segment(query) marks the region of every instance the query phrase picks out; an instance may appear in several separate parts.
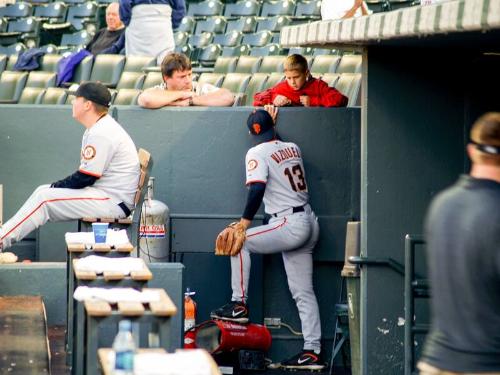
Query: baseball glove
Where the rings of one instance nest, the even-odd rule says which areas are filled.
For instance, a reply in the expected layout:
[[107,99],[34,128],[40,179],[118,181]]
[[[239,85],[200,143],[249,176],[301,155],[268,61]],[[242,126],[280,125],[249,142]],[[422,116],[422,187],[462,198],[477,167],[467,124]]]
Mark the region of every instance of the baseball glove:
[[246,239],[246,229],[241,223],[237,222],[233,222],[226,227],[223,231],[221,231],[217,237],[215,247],[215,255],[221,255],[234,256],[239,253]]

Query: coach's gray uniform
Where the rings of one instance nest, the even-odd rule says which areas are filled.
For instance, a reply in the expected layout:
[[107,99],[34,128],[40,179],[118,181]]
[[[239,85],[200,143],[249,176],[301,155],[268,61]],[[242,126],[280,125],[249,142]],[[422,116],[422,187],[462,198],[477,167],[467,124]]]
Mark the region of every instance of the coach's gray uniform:
[[264,195],[265,212],[273,216],[268,224],[248,229],[246,242],[239,255],[231,257],[232,289],[232,300],[246,302],[251,262],[249,253],[269,254],[282,252],[289,288],[296,303],[301,321],[305,350],[320,350],[321,329],[318,304],[313,289],[313,261],[312,254],[319,235],[319,227],[316,216],[308,203],[308,192],[301,152],[297,144],[275,140],[259,144],[248,151],[246,157],[246,185],[257,182],[267,183]]
[[52,188],[48,185],[39,186],[14,216],[4,224],[0,231],[0,239],[3,243],[4,248],[10,247],[13,242],[18,242],[33,230],[49,221],[60,221],[76,219],[84,217],[102,217],[121,218],[125,217],[124,211],[117,205],[123,202],[128,208],[132,209],[134,205],[134,197],[138,182],[140,170],[138,157],[136,148],[131,138],[125,131],[109,114],[100,119],[91,127],[85,131],[82,141],[79,172],[98,177],[95,183],[91,186],[80,189],[58,188]]

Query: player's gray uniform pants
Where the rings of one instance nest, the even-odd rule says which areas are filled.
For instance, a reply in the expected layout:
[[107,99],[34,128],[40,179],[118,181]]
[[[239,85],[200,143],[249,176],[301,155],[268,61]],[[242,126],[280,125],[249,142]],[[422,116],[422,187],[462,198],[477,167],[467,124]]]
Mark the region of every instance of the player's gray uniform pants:
[[247,239],[241,251],[237,256],[231,257],[232,293],[232,301],[246,301],[251,267],[250,253],[269,254],[282,252],[282,256],[290,291],[296,303],[300,317],[304,339],[304,350],[320,350],[321,328],[318,304],[313,288],[313,250],[319,235],[319,227],[316,216],[309,205],[304,205],[305,211],[292,214],[290,209],[288,215],[270,218],[269,224],[247,229]]
[[11,247],[12,242],[17,242],[24,238],[27,234],[49,221],[61,221],[78,219],[84,217],[104,217],[121,218],[125,217],[124,212],[110,196],[101,190],[91,187],[80,189],[50,188],[50,185],[40,185],[33,193],[15,215],[11,219],[6,222],[0,230],[0,237],[3,242],[5,248]]

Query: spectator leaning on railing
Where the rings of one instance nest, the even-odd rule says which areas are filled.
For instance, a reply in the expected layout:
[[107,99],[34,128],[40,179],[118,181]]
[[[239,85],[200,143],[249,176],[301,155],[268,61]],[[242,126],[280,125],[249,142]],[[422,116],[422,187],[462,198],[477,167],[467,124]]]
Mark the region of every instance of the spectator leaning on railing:
[[294,54],[287,57],[284,63],[284,68],[285,80],[279,83],[275,86],[262,92],[255,94],[253,106],[259,106],[272,105],[280,107],[284,106],[327,107],[337,107],[346,106],[348,102],[348,98],[334,88],[328,86],[328,84],[320,79],[313,78],[309,71],[307,61],[302,55]]

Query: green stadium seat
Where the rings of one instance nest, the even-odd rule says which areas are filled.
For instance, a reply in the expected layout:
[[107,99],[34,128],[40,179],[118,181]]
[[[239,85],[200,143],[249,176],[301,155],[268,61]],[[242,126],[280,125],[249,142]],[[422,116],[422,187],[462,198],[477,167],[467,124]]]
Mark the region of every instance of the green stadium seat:
[[142,89],[146,89],[151,88],[162,83],[163,81],[162,73],[160,72],[148,72],[144,81]]
[[236,94],[240,93],[244,93],[252,76],[251,74],[239,73],[229,73],[225,75],[225,76],[221,87],[227,89],[233,93]]
[[235,70],[236,73],[254,73],[258,72],[262,61],[262,57],[248,56],[241,56],[238,60]]
[[45,90],[44,88],[36,87],[25,87],[22,91],[22,93],[19,99],[18,104],[36,104],[40,102]]
[[53,23],[61,23],[65,21],[67,13],[68,8],[65,2],[59,1],[49,2],[46,4],[37,6],[34,12],[34,16],[46,22]]
[[92,71],[93,59],[94,61],[93,56],[87,56],[79,63],[75,70],[72,81],[76,83],[84,82],[89,80]]
[[187,43],[189,36],[190,35],[186,32],[182,31],[178,31],[174,33],[175,46],[182,46]]
[[269,77],[267,73],[254,73],[251,78],[245,90],[246,97],[243,105],[250,106],[253,104],[253,98],[256,93],[264,90],[265,85],[268,78]]
[[140,72],[127,72],[123,71],[121,75],[119,80],[115,88],[119,90],[122,89],[139,89],[143,87],[144,82],[146,75]]
[[91,40],[92,38],[92,34],[91,34],[85,30],[81,30],[74,33],[68,34],[64,34],[62,35],[61,44],[61,50],[62,50],[66,49],[64,47],[76,46],[77,47],[83,47],[88,44]]
[[348,107],[359,106],[360,91],[361,83],[361,73],[342,73],[339,78],[334,87],[343,94],[349,98]]
[[208,83],[218,87],[221,87],[222,84],[224,79],[224,75],[219,73],[202,73],[198,79],[198,83],[201,84]]
[[55,87],[50,87],[45,90],[45,92],[43,96],[38,104],[41,104],[60,105],[64,104],[68,96],[66,90],[67,89]]
[[66,22],[71,23],[76,30],[80,30],[84,29],[84,24],[89,22],[96,24],[98,21],[98,4],[92,1],[87,1],[87,2],[75,5],[68,8],[68,12]]
[[125,62],[125,55],[118,55],[100,54],[95,57],[89,81],[99,81],[103,84],[110,88],[116,87],[122,73]]
[[343,55],[337,68],[335,72],[340,73],[361,73],[362,65],[362,55]]
[[231,56],[244,56],[249,54],[250,52],[250,47],[247,45],[239,45],[241,46],[229,47],[223,47],[222,54],[222,56],[228,57]]
[[273,34],[269,31],[262,31],[251,34],[246,34],[244,35],[242,40],[242,44],[246,44],[252,47],[261,47],[271,43],[273,36]]
[[196,21],[194,17],[190,16],[184,16],[182,20],[176,31],[180,31],[185,32],[191,35],[194,31],[196,26]]
[[218,0],[205,0],[198,3],[190,3],[188,7],[187,15],[197,17],[205,17],[216,16],[221,15],[224,8],[224,4]]
[[271,73],[268,78],[265,82],[263,88],[263,90],[265,90],[269,88],[274,86],[280,82],[284,80],[284,74],[282,73]]
[[114,105],[137,105],[137,99],[141,92],[141,90],[135,89],[124,89],[126,88],[118,90],[118,91],[114,99],[113,104]]
[[56,82],[56,72],[35,71],[31,71],[28,76],[27,83],[26,81],[25,87],[36,88],[42,88],[44,89],[50,87],[54,87]]
[[215,34],[212,43],[217,44],[218,44],[223,47],[235,47],[240,45],[242,40],[243,36],[242,32],[235,30],[232,31],[225,34]]
[[5,17],[9,19],[23,18],[30,17],[33,13],[33,6],[27,2],[20,1],[13,4],[8,5],[4,7],[0,7],[0,17]]
[[272,17],[264,18],[258,21],[257,26],[257,32],[267,30],[274,33],[280,32],[283,27],[291,24],[292,20],[289,16],[276,16]]
[[214,73],[223,73],[221,74],[231,73],[235,71],[236,66],[238,59],[238,57],[226,57],[220,56],[216,61],[214,68]]
[[281,49],[280,45],[275,43],[273,43],[260,47],[255,47],[251,48],[250,52],[250,56],[259,56],[263,57],[268,56],[282,55],[283,50]]
[[256,31],[257,23],[257,17],[253,16],[249,16],[247,17],[241,17],[237,19],[233,20],[229,20],[226,27],[226,33],[233,31],[238,31],[244,33],[253,33]]
[[273,73],[277,72],[282,73],[283,71],[283,65],[285,58],[284,56],[265,56],[262,60],[261,64],[258,70],[259,73]]
[[151,56],[127,56],[123,70],[125,72],[143,72],[144,68],[156,66],[156,58]]
[[7,31],[8,21],[5,17],[0,17],[0,34],[1,32],[5,32]]
[[285,0],[281,1],[272,1],[264,2],[262,9],[261,16],[264,17],[269,17],[282,15],[293,16],[295,11],[295,2],[291,0]]
[[341,58],[335,55],[322,55],[315,57],[310,68],[311,73],[316,74],[332,73],[336,72],[337,67]]
[[306,20],[312,21],[313,20],[321,20],[321,0],[314,0],[310,1],[306,0],[297,2],[294,17],[297,20],[305,21]]
[[7,55],[2,55],[4,54],[0,55],[0,74],[6,69],[8,57]]
[[213,67],[215,64],[218,58],[221,54],[222,53],[222,49],[220,45],[216,44],[212,44],[202,49],[201,50],[198,57],[199,64],[204,67]]
[[225,17],[221,16],[214,16],[208,18],[204,20],[199,20],[196,24],[195,34],[200,34],[204,32],[209,32],[217,34],[224,34],[226,31],[227,21]]
[[0,103],[17,103],[21,95],[26,82],[28,77],[28,72],[4,71],[0,77]]
[[321,79],[326,82],[329,86],[334,87],[335,87],[336,84],[340,77],[340,74],[338,73],[326,73],[321,76]]
[[57,65],[61,59],[63,55],[55,54],[46,54],[41,58],[40,63],[40,69],[41,71],[52,72],[57,72]]
[[235,18],[249,16],[259,16],[261,8],[261,3],[256,0],[243,0],[237,2],[233,4],[227,4],[225,9],[224,16],[229,17]]

